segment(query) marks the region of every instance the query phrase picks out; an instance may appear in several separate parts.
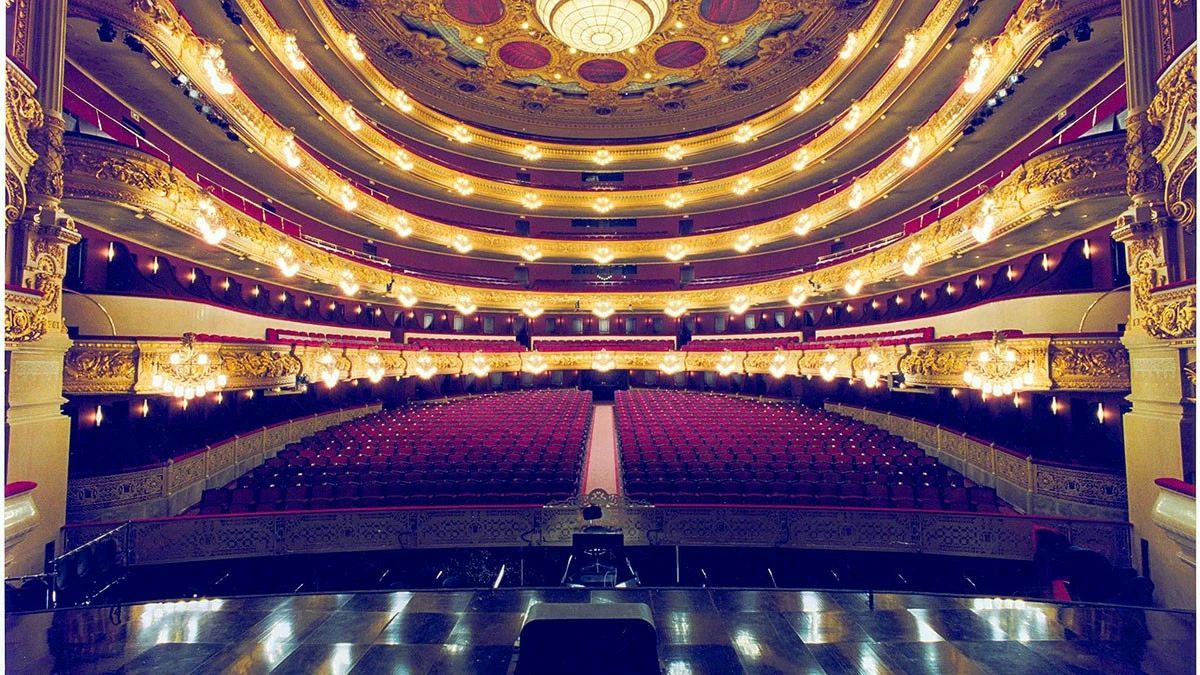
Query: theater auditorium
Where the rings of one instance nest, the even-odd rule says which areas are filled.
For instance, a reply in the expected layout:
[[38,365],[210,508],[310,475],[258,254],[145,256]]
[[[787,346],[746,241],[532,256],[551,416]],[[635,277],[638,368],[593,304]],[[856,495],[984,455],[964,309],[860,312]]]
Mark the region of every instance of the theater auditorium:
[[1183,674],[1196,672],[1196,0],[1183,0],[5,0],[4,661],[12,673],[649,674]]

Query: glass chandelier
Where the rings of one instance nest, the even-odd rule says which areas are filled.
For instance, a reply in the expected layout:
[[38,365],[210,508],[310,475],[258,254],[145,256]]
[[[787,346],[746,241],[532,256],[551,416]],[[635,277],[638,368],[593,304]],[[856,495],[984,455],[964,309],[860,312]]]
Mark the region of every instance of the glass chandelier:
[[198,350],[195,345],[195,333],[186,333],[182,336],[180,348],[170,354],[165,368],[152,375],[152,387],[180,399],[189,400],[223,388],[227,385],[227,376],[220,372],[220,365],[212,361],[207,353]]
[[997,332],[993,337],[991,344],[986,348],[974,353],[963,377],[966,384],[981,391],[986,395],[1010,395],[1032,384],[1034,380],[1034,365],[1032,361],[1023,360],[1015,350],[1006,346],[1004,338]]
[[651,36],[663,22],[668,10],[668,0],[536,0],[535,13],[544,26],[560,41],[582,52],[594,54],[610,54],[633,48]]

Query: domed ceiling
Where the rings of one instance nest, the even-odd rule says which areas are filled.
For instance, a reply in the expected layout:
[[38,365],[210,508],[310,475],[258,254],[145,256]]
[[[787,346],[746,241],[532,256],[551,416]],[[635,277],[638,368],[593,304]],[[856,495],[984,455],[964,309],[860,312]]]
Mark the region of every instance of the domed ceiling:
[[[766,0],[685,0],[681,2],[626,0],[616,2],[662,20],[649,37],[633,48],[611,53],[597,46],[591,53],[569,46],[549,31],[531,0],[434,0],[426,2],[387,0],[332,0],[329,6],[344,29],[351,32],[387,77],[424,103],[476,125],[517,134],[555,138],[635,139],[691,133],[738,122],[779,104],[810,83],[836,57],[849,32],[862,23],[871,5],[859,0],[776,1]],[[571,0],[539,0],[538,7],[543,17]]]

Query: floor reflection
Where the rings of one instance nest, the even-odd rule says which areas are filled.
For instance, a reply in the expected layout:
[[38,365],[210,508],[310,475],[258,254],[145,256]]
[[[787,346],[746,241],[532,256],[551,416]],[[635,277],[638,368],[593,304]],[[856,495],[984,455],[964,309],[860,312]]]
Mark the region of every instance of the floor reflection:
[[1163,675],[1195,673],[1195,614],[1180,612],[1060,605],[1002,598],[967,599],[939,596],[874,595],[809,591],[664,590],[596,591],[546,589],[479,592],[410,592],[211,599],[6,616],[6,662],[10,673],[330,673],[508,673],[519,653],[518,637],[527,608],[539,602],[646,602],[652,609],[659,637],[659,657],[664,674],[802,673],[991,673],[1025,675],[1037,673],[1139,673]]

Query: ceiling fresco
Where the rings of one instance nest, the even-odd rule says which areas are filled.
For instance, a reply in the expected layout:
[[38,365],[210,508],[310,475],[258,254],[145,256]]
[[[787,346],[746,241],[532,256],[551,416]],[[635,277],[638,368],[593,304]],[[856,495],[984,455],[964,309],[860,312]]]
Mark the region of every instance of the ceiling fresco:
[[634,139],[696,132],[741,121],[785,101],[816,78],[836,57],[847,36],[869,15],[870,3],[860,0],[771,1],[767,0],[688,0],[670,3],[660,27],[638,46],[615,53],[585,53],[558,40],[540,21],[531,0],[433,0],[427,3],[395,0],[331,0],[330,7],[345,30],[355,33],[364,50],[394,83],[428,104],[480,126],[513,133],[554,138]]

